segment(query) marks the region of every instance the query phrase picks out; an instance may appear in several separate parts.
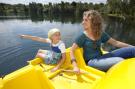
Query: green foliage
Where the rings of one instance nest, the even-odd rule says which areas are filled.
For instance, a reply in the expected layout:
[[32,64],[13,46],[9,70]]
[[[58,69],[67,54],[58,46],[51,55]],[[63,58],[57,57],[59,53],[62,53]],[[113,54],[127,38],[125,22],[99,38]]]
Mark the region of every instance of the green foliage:
[[135,0],[107,0],[108,12],[108,13],[113,14],[115,14],[126,17],[134,17],[135,15]]
[[72,3],[61,1],[61,3],[51,3],[51,2],[48,4],[37,3],[35,2],[29,3],[29,5],[20,4],[16,4],[12,5],[8,4],[0,3],[0,15],[17,15],[34,16],[43,16],[44,14],[51,15],[68,15],[81,16],[84,11],[90,9],[98,10],[99,12],[107,14],[111,14],[112,16],[127,17],[134,17],[135,15],[135,0],[107,0],[107,2],[106,4],[102,3],[97,4],[89,3],[75,2],[74,0]]
[[11,13],[15,15],[20,15],[21,12],[21,15],[34,15],[36,16],[46,14],[54,15],[63,14],[70,15],[68,14],[73,15],[80,15],[84,12],[83,11],[90,9],[95,9],[99,11],[102,11],[102,7],[103,9],[105,5],[103,3],[97,4],[89,3],[73,2],[72,3],[66,2],[61,1],[61,3],[54,3],[54,4],[50,2],[51,3],[47,4],[43,5],[44,4],[34,2],[30,3],[28,4],[30,5],[16,4],[12,5],[8,4],[0,3],[0,13],[1,13],[0,15],[11,15]]

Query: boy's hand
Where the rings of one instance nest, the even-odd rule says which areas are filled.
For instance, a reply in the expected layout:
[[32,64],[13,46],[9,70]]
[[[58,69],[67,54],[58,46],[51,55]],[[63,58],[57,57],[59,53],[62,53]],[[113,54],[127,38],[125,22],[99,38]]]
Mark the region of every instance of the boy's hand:
[[23,38],[27,35],[20,35],[21,38]]
[[50,71],[53,72],[54,72],[60,68],[56,66],[57,67],[55,67]]

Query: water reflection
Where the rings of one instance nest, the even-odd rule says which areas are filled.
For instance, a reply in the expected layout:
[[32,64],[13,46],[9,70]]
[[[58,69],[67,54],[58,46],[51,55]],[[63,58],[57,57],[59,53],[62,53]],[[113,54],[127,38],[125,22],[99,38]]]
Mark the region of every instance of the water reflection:
[[49,23],[54,22],[69,23],[73,23],[72,24],[76,23],[80,23],[81,21],[82,16],[80,15],[77,16],[72,14],[68,15],[70,14],[66,15],[68,14],[58,14],[54,15],[50,14],[44,14],[46,15],[41,14],[41,15],[32,14],[29,16],[24,16],[26,15],[20,16],[13,16],[15,15],[7,16],[0,16],[0,20],[4,20],[7,19],[5,20],[12,19],[19,19],[23,20],[27,19],[31,19],[32,22],[49,21],[51,22]]

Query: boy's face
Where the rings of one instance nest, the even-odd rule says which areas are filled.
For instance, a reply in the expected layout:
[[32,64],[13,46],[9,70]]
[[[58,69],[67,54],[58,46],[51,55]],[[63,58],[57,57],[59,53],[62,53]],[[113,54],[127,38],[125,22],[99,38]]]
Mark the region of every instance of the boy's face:
[[53,34],[51,38],[52,38],[52,40],[56,42],[57,41],[61,40],[61,37],[60,32],[55,32],[57,33]]

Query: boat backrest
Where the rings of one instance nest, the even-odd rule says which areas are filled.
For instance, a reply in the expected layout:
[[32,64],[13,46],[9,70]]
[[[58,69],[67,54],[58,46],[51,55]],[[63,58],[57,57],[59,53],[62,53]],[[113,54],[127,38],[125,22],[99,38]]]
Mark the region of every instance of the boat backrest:
[[[78,66],[81,68],[85,66],[86,66],[85,62],[83,58],[83,54],[82,56],[83,50],[80,48],[79,48],[75,50],[75,56]],[[66,59],[63,65],[63,67],[65,67],[72,66],[71,62],[70,53],[70,48],[66,49]]]

